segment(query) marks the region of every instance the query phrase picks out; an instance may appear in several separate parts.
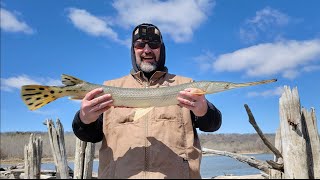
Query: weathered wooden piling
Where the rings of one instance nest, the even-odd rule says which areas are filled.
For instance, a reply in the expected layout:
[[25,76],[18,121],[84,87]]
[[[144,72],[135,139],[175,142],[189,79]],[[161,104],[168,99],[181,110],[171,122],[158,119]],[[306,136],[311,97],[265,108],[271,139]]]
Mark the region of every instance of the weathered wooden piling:
[[48,130],[49,139],[52,151],[53,157],[57,172],[57,178],[66,179],[70,178],[69,177],[69,172],[68,168],[67,157],[65,147],[64,134],[64,130],[62,125],[59,119],[57,119],[56,124],[56,129],[55,127],[52,120],[47,120],[46,123]]
[[[42,150],[43,143],[41,137],[36,138],[33,133],[30,136],[29,144],[24,146],[24,160],[25,164],[24,171],[24,178],[27,179],[40,179],[41,166]],[[19,177],[21,175],[17,175],[19,179]]]
[[81,140],[77,138],[76,143],[75,159],[74,166],[74,179],[91,179],[92,177],[93,166],[93,162],[95,150],[95,144],[93,143],[81,141]]
[[303,134],[304,134],[306,138],[307,158],[308,167],[309,173],[309,177],[312,178],[316,179],[320,179],[320,143],[318,130],[317,125],[317,121],[314,107],[313,109],[312,107],[310,112],[308,111],[304,108],[302,108],[302,119],[305,124],[306,124],[304,129],[303,130]]
[[295,178],[312,179],[320,177],[320,146],[319,135],[317,130],[317,126],[315,114],[313,107],[310,113],[303,108],[301,111],[300,101],[297,88],[291,89],[285,85],[284,91],[280,99],[280,121],[281,137],[282,151],[283,149],[284,172],[285,178]]
[[295,88],[291,91],[289,87],[285,86],[284,91],[279,101],[280,127],[282,149],[283,151],[284,172],[285,178],[294,179],[309,179],[307,160],[306,140],[302,132],[302,127],[301,110],[300,101],[297,88]]

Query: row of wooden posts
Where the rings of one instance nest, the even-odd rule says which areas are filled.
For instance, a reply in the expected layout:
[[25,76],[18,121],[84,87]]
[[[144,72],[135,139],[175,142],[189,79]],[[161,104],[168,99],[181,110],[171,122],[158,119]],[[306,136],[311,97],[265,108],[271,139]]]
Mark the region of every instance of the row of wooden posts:
[[[56,128],[52,120],[46,120],[45,124],[47,125],[50,144],[56,169],[55,175],[57,179],[71,179],[70,175],[72,173],[73,179],[92,179],[93,161],[95,150],[95,145],[96,144],[82,141],[76,137],[76,147],[74,165],[74,170],[70,174],[70,169],[68,165],[64,137],[64,130],[62,125],[59,119],[56,120]],[[41,137],[35,137],[31,133],[29,144],[25,146],[24,152],[24,159],[25,163],[24,170],[24,179],[40,179],[42,175],[41,174],[41,167],[42,147],[43,145]]]
[[[297,88],[291,89],[285,85],[284,91],[279,101],[280,127],[276,134],[275,143],[275,147],[267,140],[258,126],[251,111],[247,105],[244,106],[248,114],[249,120],[266,146],[274,153],[274,160],[266,161],[262,161],[246,156],[228,152],[208,149],[203,148],[203,152],[207,153],[227,156],[248,164],[253,167],[259,169],[266,174],[268,178],[285,179],[320,179],[320,143],[316,117],[314,108],[309,111],[301,107]],[[55,128],[52,120],[47,120],[46,124],[48,128],[48,132],[55,165],[58,178],[69,179],[70,175],[68,167],[64,141],[64,132],[61,122],[57,120]],[[88,143],[77,139],[76,148],[73,179],[88,179],[92,178],[92,170],[95,147],[93,143]],[[36,178],[40,178],[41,164],[42,140],[31,135],[29,144],[25,146],[25,177],[31,179]]]

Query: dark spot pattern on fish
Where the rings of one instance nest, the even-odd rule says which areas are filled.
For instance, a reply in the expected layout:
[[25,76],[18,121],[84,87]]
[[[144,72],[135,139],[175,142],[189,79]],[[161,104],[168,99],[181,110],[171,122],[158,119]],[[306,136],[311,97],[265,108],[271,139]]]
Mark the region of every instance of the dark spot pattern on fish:
[[38,93],[30,94],[24,94],[21,96],[32,96],[40,94],[43,94],[40,92],[36,92]]
[[52,90],[51,89],[50,93],[53,94],[56,92]]
[[24,89],[27,91],[30,91],[37,90],[33,88]]
[[30,106],[34,104],[32,103],[27,104]]
[[48,97],[50,95],[45,94],[44,97]]
[[35,99],[38,100],[42,99],[43,98],[39,97],[37,98]]
[[41,87],[41,88],[38,89],[40,90],[45,90],[45,89]]
[[29,98],[24,99],[27,101],[31,99],[33,99],[29,97]]
[[49,101],[45,103],[48,104],[53,101]]
[[59,93],[62,93],[64,91],[59,91]]
[[39,106],[44,103],[42,103],[42,102],[37,104],[36,103],[35,107]]

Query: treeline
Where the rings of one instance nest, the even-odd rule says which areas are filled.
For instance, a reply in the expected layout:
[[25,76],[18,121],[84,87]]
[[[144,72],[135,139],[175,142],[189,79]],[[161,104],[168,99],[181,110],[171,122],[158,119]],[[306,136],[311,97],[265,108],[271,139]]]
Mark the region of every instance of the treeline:
[[[269,149],[265,146],[260,138],[257,134],[215,134],[209,133],[207,134],[199,134],[199,136],[202,147],[218,150],[227,151],[237,153],[270,153]],[[10,132],[6,133],[1,133],[0,143],[1,145],[0,150],[1,160],[19,159],[23,159],[24,153],[24,146],[28,144],[31,133],[35,134],[37,137],[41,137],[43,141],[43,158],[52,158],[51,148],[49,143],[48,134],[45,132]],[[67,155],[69,157],[74,157],[75,149],[76,136],[71,132],[65,132],[65,143]],[[274,143],[274,134],[266,134],[266,138],[272,143]],[[101,143],[97,143],[95,153],[98,158],[98,153]]]

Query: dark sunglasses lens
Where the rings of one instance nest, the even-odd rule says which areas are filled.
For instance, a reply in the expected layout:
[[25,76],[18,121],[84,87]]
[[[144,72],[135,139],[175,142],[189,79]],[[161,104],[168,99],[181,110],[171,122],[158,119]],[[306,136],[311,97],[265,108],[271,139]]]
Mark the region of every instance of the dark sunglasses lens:
[[157,42],[149,42],[148,44],[151,49],[156,49],[160,47],[161,43]]
[[147,43],[148,45],[151,49],[156,49],[160,47],[161,45],[161,43],[159,42],[142,42],[138,41],[134,43],[134,47],[138,49],[142,49],[144,48]]
[[138,49],[143,49],[144,48],[146,43],[144,42],[138,42],[140,41],[134,43],[134,47]]

